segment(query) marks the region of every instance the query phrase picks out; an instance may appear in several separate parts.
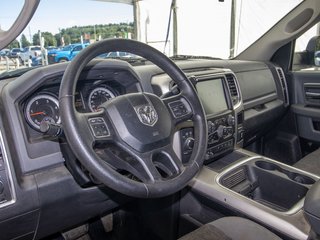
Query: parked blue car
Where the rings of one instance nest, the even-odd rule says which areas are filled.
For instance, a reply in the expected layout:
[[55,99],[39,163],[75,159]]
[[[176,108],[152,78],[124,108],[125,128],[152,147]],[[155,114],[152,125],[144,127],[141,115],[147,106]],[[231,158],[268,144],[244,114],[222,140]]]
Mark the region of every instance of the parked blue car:
[[55,63],[59,63],[63,62],[70,61],[83,49],[89,45],[88,43],[83,44],[79,43],[80,44],[71,44],[67,46],[66,46],[60,50],[53,50],[48,52],[48,60],[49,64]]

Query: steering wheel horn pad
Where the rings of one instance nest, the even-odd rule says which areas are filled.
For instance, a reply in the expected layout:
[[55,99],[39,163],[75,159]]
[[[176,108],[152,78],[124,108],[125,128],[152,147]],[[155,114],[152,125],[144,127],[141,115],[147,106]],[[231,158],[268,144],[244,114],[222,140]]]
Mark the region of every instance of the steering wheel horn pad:
[[160,99],[155,95],[147,93],[134,93],[120,96],[109,101],[102,105],[101,107],[105,109],[108,116],[119,136],[122,140],[124,142],[137,151],[142,152],[152,151],[152,149],[161,147],[170,143],[170,139],[173,131],[173,126],[170,114],[168,110]]

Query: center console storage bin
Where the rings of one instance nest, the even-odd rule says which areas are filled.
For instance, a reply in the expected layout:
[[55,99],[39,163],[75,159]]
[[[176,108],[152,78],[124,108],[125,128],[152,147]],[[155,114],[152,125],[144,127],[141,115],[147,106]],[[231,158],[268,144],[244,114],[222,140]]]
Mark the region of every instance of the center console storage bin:
[[246,162],[244,164],[237,167],[222,174],[222,175],[219,179],[219,183],[225,187],[273,209],[280,211],[288,211],[304,197],[309,189],[316,180],[296,169],[260,158],[256,158]]

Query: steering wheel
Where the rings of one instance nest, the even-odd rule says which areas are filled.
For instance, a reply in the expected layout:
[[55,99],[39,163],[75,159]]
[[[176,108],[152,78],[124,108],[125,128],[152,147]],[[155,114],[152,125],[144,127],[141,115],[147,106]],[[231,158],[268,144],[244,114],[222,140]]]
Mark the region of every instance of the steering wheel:
[[[125,195],[142,198],[152,198],[166,196],[182,189],[197,173],[202,166],[207,144],[207,125],[204,111],[193,85],[182,71],[172,61],[159,51],[141,42],[123,39],[106,39],[90,45],[79,53],[68,66],[65,72],[60,86],[59,101],[62,126],[67,140],[72,150],[83,166],[96,178],[109,187]],[[80,113],[75,108],[75,92],[77,81],[81,72],[91,59],[103,53],[116,51],[129,52],[141,56],[151,61],[167,73],[178,86],[180,93],[163,99],[151,93],[141,92],[122,95],[112,99],[102,104],[97,112],[87,113]],[[191,119],[194,125],[194,147],[189,161],[183,165],[173,148],[174,134],[178,124]]]

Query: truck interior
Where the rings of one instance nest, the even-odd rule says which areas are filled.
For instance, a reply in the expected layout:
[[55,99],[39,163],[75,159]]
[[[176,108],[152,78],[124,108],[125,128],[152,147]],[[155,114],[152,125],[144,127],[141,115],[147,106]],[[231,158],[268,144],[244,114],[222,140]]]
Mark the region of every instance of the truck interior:
[[[237,52],[232,48],[240,35],[230,33],[230,56],[226,58],[181,54],[179,50],[188,39],[180,32],[177,11],[183,12],[184,0],[169,1],[170,14],[158,20],[169,22],[163,51],[153,42],[146,43],[148,37],[155,20],[142,21],[143,6],[155,0],[127,1],[100,1],[132,5],[134,21],[134,37],[100,39],[81,50],[71,61],[0,72],[0,240],[98,240],[153,239],[157,240],[222,239],[320,239],[320,77],[318,53],[320,49],[319,33],[320,4],[318,0],[298,1],[251,44]],[[9,29],[0,31],[0,50],[4,49],[24,31],[42,4],[39,0],[25,0],[18,16]],[[242,1],[215,1],[230,6],[231,20]],[[307,39],[305,49],[298,49],[298,42],[310,29],[316,33]],[[125,57],[102,57],[109,53],[126,53]],[[205,42],[206,34],[198,37],[199,42]],[[241,22],[230,20],[236,25]],[[169,35],[174,38],[168,42]]]

